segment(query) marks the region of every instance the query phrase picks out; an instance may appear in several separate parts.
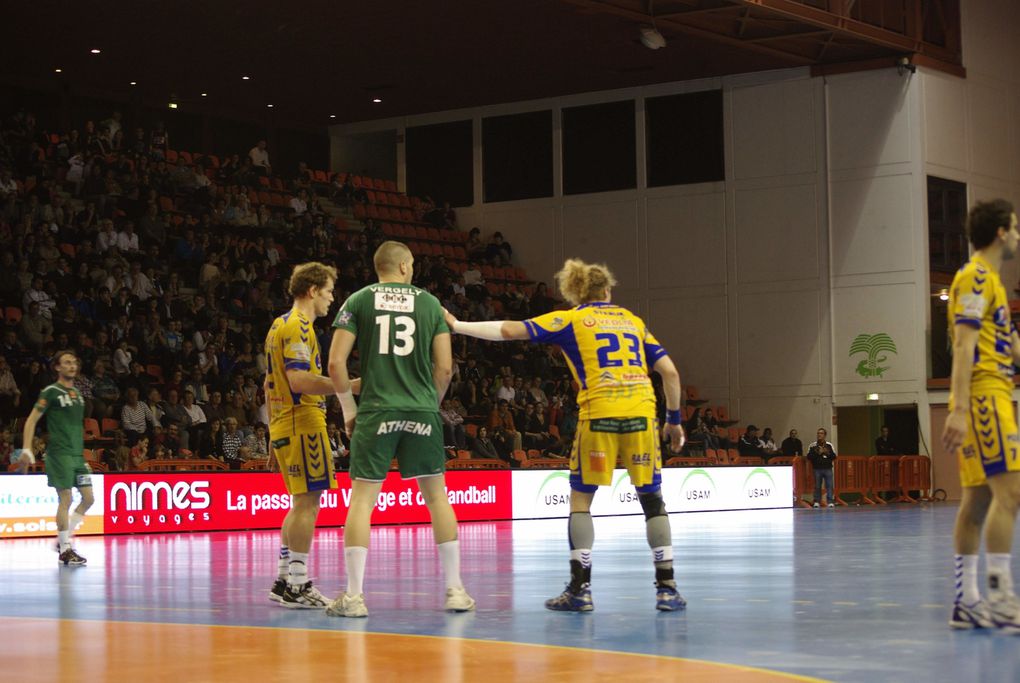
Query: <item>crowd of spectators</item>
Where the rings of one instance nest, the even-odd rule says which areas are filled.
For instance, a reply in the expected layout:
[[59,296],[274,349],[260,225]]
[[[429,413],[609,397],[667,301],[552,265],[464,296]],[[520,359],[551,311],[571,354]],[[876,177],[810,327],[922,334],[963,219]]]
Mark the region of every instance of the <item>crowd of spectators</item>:
[[[125,124],[116,112],[103,121],[60,132],[39,126],[31,112],[19,111],[0,122],[0,297],[4,314],[0,354],[0,422],[10,429],[27,415],[40,390],[53,380],[49,360],[57,349],[75,349],[82,362],[76,385],[86,399],[86,418],[115,420],[116,427],[102,435],[103,459],[111,470],[134,469],[153,458],[218,458],[237,468],[246,460],[266,458],[268,418],[261,386],[266,367],[261,345],[272,319],[290,306],[284,288],[292,264],[316,259],[337,266],[336,307],[353,291],[374,281],[371,256],[386,235],[370,218],[356,231],[328,211],[333,197],[345,203],[365,200],[358,188],[315,182],[305,163],[285,180],[290,205],[254,205],[250,199],[261,178],[275,174],[264,140],[243,155],[174,155],[169,132],[161,124],[148,131]],[[495,345],[457,336],[454,341],[455,373],[443,413],[452,447],[509,460],[518,447],[565,454],[577,417],[566,365],[552,348],[522,344]],[[485,243],[476,227],[465,241],[471,260],[462,274],[441,256],[418,255],[413,283],[432,292],[461,319],[521,318],[550,311],[556,304],[541,283],[531,295],[523,288],[509,287],[497,297],[487,289],[480,268],[510,264],[512,249],[497,232]],[[456,228],[454,210],[427,200],[418,204],[416,218],[430,224]],[[337,462],[345,465],[346,451],[338,405],[330,401],[327,416]],[[315,326],[324,355],[329,353],[331,315]],[[469,438],[463,423],[487,428]],[[15,428],[4,442],[12,446],[21,439]]]

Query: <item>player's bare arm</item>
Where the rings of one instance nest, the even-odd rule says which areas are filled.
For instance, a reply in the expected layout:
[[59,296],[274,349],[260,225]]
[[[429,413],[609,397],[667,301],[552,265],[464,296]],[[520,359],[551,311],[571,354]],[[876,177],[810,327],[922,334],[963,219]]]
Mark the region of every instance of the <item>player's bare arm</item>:
[[[357,406],[353,399],[353,387],[347,368],[347,363],[356,339],[355,335],[345,329],[335,329],[328,363],[329,377],[331,388],[340,400],[345,423],[345,430],[349,439],[353,434],[357,412]],[[360,379],[358,388],[360,393]]]
[[[942,443],[947,452],[954,453],[961,445],[966,435],[970,400],[971,381],[974,351],[978,343],[979,329],[965,324],[955,325],[954,335],[951,386],[954,408],[947,419],[942,434]],[[1014,349],[1014,359],[1017,353]],[[1014,332],[1013,337],[1018,336]]]

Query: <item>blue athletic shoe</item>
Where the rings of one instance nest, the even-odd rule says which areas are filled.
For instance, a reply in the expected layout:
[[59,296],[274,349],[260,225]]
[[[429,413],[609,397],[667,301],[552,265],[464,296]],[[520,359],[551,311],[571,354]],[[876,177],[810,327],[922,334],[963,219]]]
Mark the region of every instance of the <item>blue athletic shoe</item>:
[[656,609],[662,611],[676,611],[685,609],[687,602],[679,593],[675,586],[663,584],[657,584],[656,601]]
[[590,584],[585,583],[581,585],[580,589],[576,592],[572,591],[568,585],[565,591],[558,596],[545,601],[545,607],[550,610],[557,611],[564,611],[585,612],[593,610],[593,605],[590,588]]

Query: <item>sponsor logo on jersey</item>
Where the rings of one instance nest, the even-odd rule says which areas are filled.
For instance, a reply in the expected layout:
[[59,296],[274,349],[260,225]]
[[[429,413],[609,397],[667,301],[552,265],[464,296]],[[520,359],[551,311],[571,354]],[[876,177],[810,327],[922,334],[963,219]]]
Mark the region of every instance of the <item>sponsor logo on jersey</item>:
[[377,431],[377,435],[381,435],[398,432],[405,432],[423,436],[430,436],[432,433],[432,425],[428,423],[424,423],[408,420],[397,420],[395,421],[387,421],[381,422]]
[[347,310],[342,310],[338,315],[336,321],[336,325],[339,326],[347,325],[351,321],[352,317],[352,313]]
[[385,311],[409,313],[415,311],[415,297],[409,293],[398,291],[376,291],[374,295],[375,309]]
[[582,324],[586,327],[590,328],[596,326],[596,322],[592,317],[587,317],[583,319]]

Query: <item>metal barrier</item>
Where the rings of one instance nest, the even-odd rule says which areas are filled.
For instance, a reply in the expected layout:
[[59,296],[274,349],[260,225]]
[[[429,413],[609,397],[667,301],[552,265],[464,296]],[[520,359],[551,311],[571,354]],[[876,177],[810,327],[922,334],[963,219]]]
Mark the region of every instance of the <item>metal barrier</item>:
[[873,456],[869,459],[871,464],[870,483],[873,501],[879,504],[885,504],[889,503],[879,494],[893,494],[893,501],[900,491],[899,486],[900,456]]
[[[909,455],[899,457],[899,497],[894,500],[900,502],[916,503],[920,501],[932,501],[931,461],[927,456],[915,455]],[[914,490],[919,491],[918,499],[912,498],[909,493]]]
[[852,493],[861,495],[860,503],[876,504],[868,495],[870,488],[869,463],[871,456],[839,456],[834,460],[835,496],[835,502],[840,505],[847,506],[847,502],[843,499],[843,495]]

